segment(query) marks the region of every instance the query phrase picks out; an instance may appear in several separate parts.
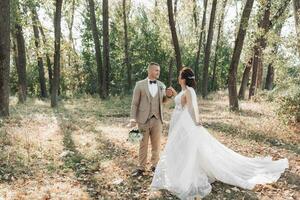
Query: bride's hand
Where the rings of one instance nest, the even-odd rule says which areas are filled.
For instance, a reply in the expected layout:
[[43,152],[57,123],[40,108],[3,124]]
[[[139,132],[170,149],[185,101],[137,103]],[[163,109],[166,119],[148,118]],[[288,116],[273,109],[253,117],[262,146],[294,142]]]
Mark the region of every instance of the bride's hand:
[[169,96],[169,98],[177,95],[177,94],[176,90],[172,87],[171,86],[166,89],[166,94],[168,98]]

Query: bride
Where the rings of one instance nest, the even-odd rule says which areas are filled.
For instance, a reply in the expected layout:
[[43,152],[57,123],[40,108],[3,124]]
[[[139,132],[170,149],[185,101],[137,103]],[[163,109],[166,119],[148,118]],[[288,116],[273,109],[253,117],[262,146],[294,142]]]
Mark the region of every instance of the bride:
[[152,190],[166,189],[182,199],[192,199],[196,197],[203,197],[207,195],[211,192],[211,183],[216,180],[246,189],[253,189],[256,184],[270,183],[276,181],[288,166],[288,160],[284,159],[273,161],[271,157],[260,157],[252,158],[241,155],[226,147],[217,140],[200,124],[196,94],[194,89],[195,85],[195,77],[193,71],[189,68],[185,67],[181,71],[178,79],[182,89],[180,93],[175,98],[176,105],[171,118],[168,140],[155,171],[151,186]]

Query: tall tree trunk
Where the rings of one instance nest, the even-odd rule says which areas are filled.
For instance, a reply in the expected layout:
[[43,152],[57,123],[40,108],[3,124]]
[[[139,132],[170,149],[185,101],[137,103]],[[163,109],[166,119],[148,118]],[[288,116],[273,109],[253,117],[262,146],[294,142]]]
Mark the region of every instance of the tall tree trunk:
[[55,3],[56,8],[54,22],[55,42],[54,47],[55,45],[54,60],[54,75],[52,83],[51,102],[51,107],[56,107],[58,99],[57,101],[59,87],[60,71],[60,50],[61,26],[61,14],[62,4],[62,0],[56,0],[56,5]]
[[252,78],[249,93],[249,98],[254,95],[256,88],[260,88],[263,74],[262,64],[261,59],[262,61],[262,53],[264,49],[266,46],[266,41],[265,34],[269,31],[270,27],[270,16],[271,0],[268,0],[265,4],[261,5],[261,8],[265,10],[263,16],[258,25],[258,27],[264,31],[255,42],[254,50]]
[[268,68],[267,74],[266,78],[265,89],[270,90],[274,89],[273,88],[274,76],[274,68],[272,63],[269,63]]
[[253,56],[249,59],[248,63],[245,64],[245,67],[243,75],[238,97],[240,99],[245,99],[246,91],[249,80],[251,69],[252,68]]
[[[273,85],[274,81],[275,72],[273,64],[273,61],[271,61],[268,66],[267,74],[266,78],[265,89],[267,90],[271,90],[273,89]],[[283,23],[281,23],[275,29],[275,33],[278,35],[276,36],[280,36],[283,25]],[[272,47],[272,54],[275,55],[277,54],[279,45],[277,44],[279,43],[274,43]]]
[[294,13],[295,23],[297,35],[297,44],[299,56],[300,56],[300,1],[298,0],[293,0]]
[[[45,48],[46,50],[46,54],[45,52],[46,58],[47,68],[48,72],[49,84],[49,92],[51,95],[52,88],[53,72],[50,56],[48,51],[47,48]],[[43,28],[40,21],[39,20],[38,15],[37,18],[39,25],[38,27],[40,32],[41,33],[44,47],[48,47],[47,46],[47,42],[45,34],[43,30]]]
[[213,0],[211,12],[209,26],[207,40],[205,48],[205,54],[204,61],[203,74],[202,87],[203,85],[202,91],[202,95],[204,99],[207,96],[208,92],[208,75],[209,65],[211,50],[211,46],[213,38],[213,34],[215,17],[217,4],[217,0]]
[[105,79],[104,76],[101,51],[99,36],[99,33],[96,22],[95,9],[94,0],[88,0],[89,11],[91,26],[91,28],[93,36],[95,53],[97,68],[98,77],[97,75],[98,85],[98,92],[100,97],[103,98],[103,87],[102,89],[103,80]]
[[[174,3],[174,11],[173,12],[174,20],[176,23],[176,20],[178,12],[177,13],[178,9],[178,0],[175,0]],[[171,1],[172,1],[173,0],[171,0]]]
[[27,93],[26,68],[26,56],[25,41],[23,33],[22,27],[17,21],[15,24],[15,28],[14,32],[16,40],[17,54],[17,60],[16,64],[18,77],[18,95],[19,101],[20,103],[24,103],[26,100]]
[[261,34],[259,38],[257,38],[254,44],[253,50],[254,54],[253,67],[252,74],[251,83],[249,91],[249,100],[255,93],[257,88],[261,88],[262,86],[263,68],[262,64],[263,50],[265,49],[267,40],[265,36],[281,16],[283,15],[291,0],[286,0],[281,3],[281,5],[278,10],[274,15],[272,19],[270,19],[270,14],[271,0],[268,0],[261,6],[264,11],[263,17],[259,23],[258,26],[259,28],[263,29],[263,34]]
[[10,61],[10,1],[8,0],[1,0],[0,3],[0,117],[4,117],[9,116],[9,83]]
[[131,64],[129,58],[129,43],[128,36],[127,19],[126,2],[126,0],[123,0],[123,16],[124,34],[124,53],[125,59],[124,57],[124,62],[127,68],[127,87],[128,91],[131,90],[132,86],[132,69]]
[[219,42],[220,38],[222,35],[221,31],[223,26],[224,19],[225,13],[225,9],[227,4],[227,0],[224,0],[223,4],[222,5],[222,12],[219,20],[218,29],[216,45],[215,50],[215,55],[213,68],[212,85],[212,89],[213,91],[217,89],[216,86],[217,85],[216,72],[218,57]]
[[182,65],[180,49],[177,35],[176,30],[175,22],[174,20],[173,9],[172,0],[167,0],[168,11],[169,23],[170,28],[172,36],[172,38],[175,54],[177,70],[177,72],[178,74]]
[[172,85],[173,75],[173,57],[171,57],[169,63],[168,78],[168,85],[171,86]]
[[196,81],[199,81],[199,75],[200,69],[199,64],[201,49],[202,47],[203,35],[205,39],[205,33],[206,19],[207,5],[207,1],[209,0],[203,0],[204,4],[204,9],[202,18],[202,22],[201,27],[199,40],[197,53],[196,56],[195,67],[194,65],[195,77]]
[[35,7],[32,7],[32,16],[33,28],[35,40],[36,51],[38,63],[39,78],[41,93],[41,97],[45,98],[47,97],[47,93],[45,76],[43,60],[42,58],[40,46],[40,40],[38,26],[37,11],[36,13]]
[[248,26],[250,16],[254,1],[255,0],[247,0],[245,6],[243,10],[238,33],[235,43],[234,49],[230,66],[229,71],[228,83],[229,97],[229,102],[230,110],[233,111],[238,110],[239,108],[237,93],[236,81],[237,77],[236,78],[237,73],[238,65],[240,58],[246,33]]
[[103,0],[102,4],[103,6],[103,47],[103,73],[105,74],[105,78],[102,85],[103,87],[103,96],[104,98],[108,97],[109,89],[109,71],[110,67],[109,48],[109,9],[108,0]]
[[12,25],[11,34],[12,32],[13,42],[13,46],[15,61],[18,78],[18,98],[20,103],[24,103],[26,101],[27,91],[26,70],[26,54],[25,41],[23,33],[22,22],[21,18],[22,18],[20,9],[20,5],[19,1],[15,1],[11,3],[11,9],[13,12]]
[[197,1],[195,0],[193,0],[193,17],[195,32],[197,36],[198,19],[197,10]]
[[76,0],[72,0],[72,1],[71,13],[69,17],[70,17],[68,21],[67,19],[67,23],[69,31],[69,41],[72,46],[72,50],[70,47],[69,49],[68,62],[68,66],[71,66],[71,60],[72,54],[71,49],[76,55],[75,42],[74,44],[73,34],[73,30],[72,32],[74,21],[74,17]]

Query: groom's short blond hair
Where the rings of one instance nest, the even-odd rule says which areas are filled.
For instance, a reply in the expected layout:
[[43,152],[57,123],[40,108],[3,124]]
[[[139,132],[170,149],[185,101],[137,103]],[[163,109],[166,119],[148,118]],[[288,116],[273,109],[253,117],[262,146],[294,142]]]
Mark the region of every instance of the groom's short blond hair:
[[148,66],[148,70],[153,66],[161,66],[159,64],[154,62],[150,62]]

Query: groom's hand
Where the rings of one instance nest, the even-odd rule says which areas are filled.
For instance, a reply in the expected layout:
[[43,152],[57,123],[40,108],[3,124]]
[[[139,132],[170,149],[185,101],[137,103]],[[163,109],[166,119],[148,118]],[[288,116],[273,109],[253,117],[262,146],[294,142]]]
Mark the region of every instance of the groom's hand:
[[128,128],[132,128],[136,126],[137,124],[135,119],[130,119],[130,121],[128,125],[127,126]]
[[176,92],[174,88],[172,87],[170,87],[166,89],[166,95],[169,99],[170,98],[176,95]]

